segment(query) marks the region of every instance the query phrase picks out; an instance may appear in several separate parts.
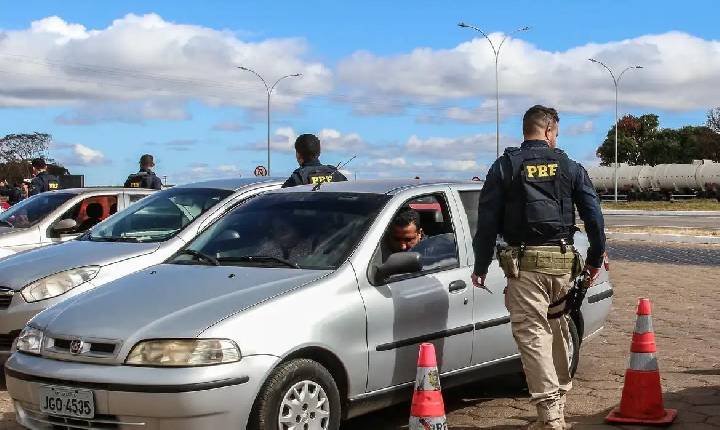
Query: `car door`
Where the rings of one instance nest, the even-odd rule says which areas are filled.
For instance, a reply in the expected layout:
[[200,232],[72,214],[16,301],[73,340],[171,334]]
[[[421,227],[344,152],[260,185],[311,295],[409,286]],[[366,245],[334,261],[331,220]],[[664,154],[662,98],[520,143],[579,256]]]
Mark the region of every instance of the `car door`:
[[[517,348],[511,333],[509,314],[505,306],[504,300],[505,296],[504,292],[507,282],[496,258],[492,259],[485,282],[486,288],[473,288],[474,302],[473,311],[474,335],[472,359],[472,364],[479,364],[499,359],[517,354]],[[478,228],[484,227],[477,225],[477,217],[478,203],[481,191],[479,185],[465,186],[453,186],[454,191],[466,215],[462,219],[462,227],[469,239],[465,244],[467,248],[467,259],[462,263],[472,273],[474,265],[474,253],[472,247],[472,240]]]
[[[411,251],[424,247],[423,270],[417,273],[396,276],[382,283],[373,282],[371,271],[358,275],[359,285],[367,310],[369,361],[368,391],[411,382],[415,377],[418,346],[422,341],[435,343],[440,371],[445,372],[466,367],[470,364],[472,348],[472,287],[468,284],[469,276],[467,267],[461,267],[459,259],[466,259],[464,247],[457,246],[458,214],[454,201],[449,198],[446,191],[403,199],[399,206],[385,210],[393,212],[391,220],[400,208],[415,207],[420,212],[424,212],[421,222],[428,231],[432,221],[432,232]],[[367,268],[381,264],[385,238],[383,234]],[[438,248],[427,244],[439,240],[444,242],[439,251],[432,250]],[[385,232],[389,227],[389,222],[382,227]]]

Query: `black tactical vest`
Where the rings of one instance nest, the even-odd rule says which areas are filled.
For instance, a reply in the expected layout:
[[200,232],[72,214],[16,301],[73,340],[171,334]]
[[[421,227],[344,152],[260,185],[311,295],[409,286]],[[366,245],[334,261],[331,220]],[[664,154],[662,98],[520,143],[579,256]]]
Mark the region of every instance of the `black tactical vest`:
[[346,179],[334,166],[324,165],[312,165],[308,166],[305,166],[297,170],[294,174],[297,175],[297,179],[299,183],[304,185],[309,184],[315,185],[327,182],[336,182],[345,181]]
[[562,238],[571,243],[575,228],[574,209],[572,201],[572,185],[570,171],[570,161],[564,151],[547,147],[530,147],[525,149],[515,148],[507,148],[504,155],[507,159],[512,175],[505,173],[505,202],[503,226],[503,237],[510,245],[542,245],[559,244]]
[[129,175],[125,183],[125,188],[152,188],[153,182],[153,175],[143,171],[137,173]]

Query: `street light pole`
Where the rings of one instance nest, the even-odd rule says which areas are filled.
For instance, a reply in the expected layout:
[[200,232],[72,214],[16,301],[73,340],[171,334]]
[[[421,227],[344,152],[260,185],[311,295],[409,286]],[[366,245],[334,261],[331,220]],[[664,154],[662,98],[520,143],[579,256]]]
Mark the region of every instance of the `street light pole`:
[[621,79],[625,72],[632,69],[641,69],[644,67],[637,65],[627,67],[616,77],[613,71],[606,65],[600,61],[592,58],[587,59],[592,62],[600,65],[608,71],[612,77],[615,88],[615,125],[614,148],[614,201],[618,202],[618,106],[619,84]]
[[238,69],[252,73],[262,81],[266,89],[267,95],[267,175],[270,176],[271,151],[270,140],[270,136],[271,94],[280,81],[292,77],[302,77],[301,73],[286,75],[280,78],[271,86],[269,86],[263,77],[258,73],[252,69],[243,66],[239,66]]
[[499,124],[500,120],[499,109],[499,59],[500,51],[507,38],[518,32],[527,31],[531,28],[527,26],[519,28],[504,36],[497,48],[493,42],[485,32],[479,28],[473,25],[461,22],[457,26],[464,28],[470,28],[482,34],[489,42],[495,57],[495,70],[496,104],[496,157],[499,157],[500,144],[499,139]]

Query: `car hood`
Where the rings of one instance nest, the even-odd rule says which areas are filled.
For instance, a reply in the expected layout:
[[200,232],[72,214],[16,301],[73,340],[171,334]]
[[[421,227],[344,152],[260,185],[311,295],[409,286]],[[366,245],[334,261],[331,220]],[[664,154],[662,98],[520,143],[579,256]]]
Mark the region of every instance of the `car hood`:
[[303,285],[326,275],[329,271],[304,270],[285,268],[267,268],[163,264],[140,271],[63,302],[39,314],[31,323],[55,335],[122,340],[132,343],[142,339],[157,338],[179,338],[196,337],[216,322],[265,300]]
[[159,243],[120,243],[80,241],[75,240],[59,244],[42,247],[19,253],[0,260],[0,286],[8,287],[17,290],[36,280],[55,273],[73,268],[92,265],[101,266],[153,252],[159,248]]

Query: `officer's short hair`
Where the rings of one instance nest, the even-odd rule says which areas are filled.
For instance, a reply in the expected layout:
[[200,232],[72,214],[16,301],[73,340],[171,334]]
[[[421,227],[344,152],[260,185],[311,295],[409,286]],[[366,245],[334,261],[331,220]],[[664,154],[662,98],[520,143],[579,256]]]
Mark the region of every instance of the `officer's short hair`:
[[140,161],[140,165],[143,166],[149,166],[154,165],[154,159],[152,155],[148,154],[145,154],[141,156]]
[[391,227],[405,227],[414,224],[419,230],[420,226],[420,217],[418,212],[410,207],[407,207],[402,209],[396,214],[391,223]]
[[552,125],[556,126],[559,122],[559,116],[557,112],[554,108],[547,107],[540,105],[535,105],[526,111],[523,118],[523,132],[526,136],[542,129],[543,131]]
[[44,159],[42,158],[36,158],[31,161],[31,165],[35,168],[38,169],[43,169],[47,167],[47,165]]
[[321,150],[320,140],[315,135],[311,134],[302,134],[296,139],[295,144],[295,149],[298,154],[306,161],[314,160],[319,157]]

